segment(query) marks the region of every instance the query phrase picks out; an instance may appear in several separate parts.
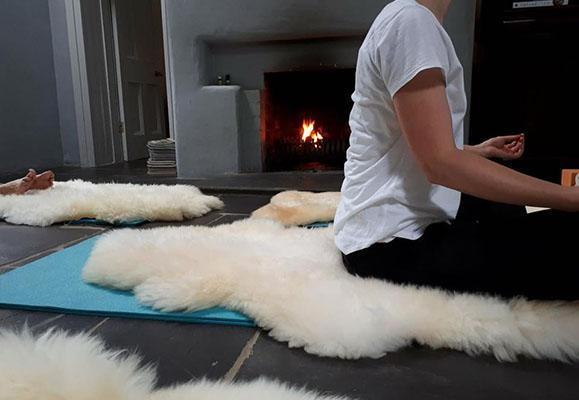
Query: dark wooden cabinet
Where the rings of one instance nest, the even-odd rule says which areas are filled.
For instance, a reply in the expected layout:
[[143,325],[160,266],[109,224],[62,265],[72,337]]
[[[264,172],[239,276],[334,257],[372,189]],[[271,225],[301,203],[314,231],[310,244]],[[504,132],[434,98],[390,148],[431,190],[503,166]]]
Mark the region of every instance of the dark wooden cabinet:
[[[477,21],[471,109],[470,144],[476,144],[492,136],[523,132],[527,134],[527,150],[524,159],[513,165],[516,169],[555,182],[560,181],[561,168],[579,168],[579,1],[575,0],[547,2],[529,2],[494,0],[478,0]],[[556,3],[567,3],[559,6],[531,7],[518,8],[516,4],[533,5]]]

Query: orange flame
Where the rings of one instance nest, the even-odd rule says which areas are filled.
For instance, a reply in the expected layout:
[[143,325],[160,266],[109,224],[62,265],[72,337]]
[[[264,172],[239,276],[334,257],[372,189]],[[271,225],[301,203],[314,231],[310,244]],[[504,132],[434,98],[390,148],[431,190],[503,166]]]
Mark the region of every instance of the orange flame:
[[315,129],[315,120],[304,120],[302,124],[302,142],[310,142],[316,144],[324,139],[320,132]]

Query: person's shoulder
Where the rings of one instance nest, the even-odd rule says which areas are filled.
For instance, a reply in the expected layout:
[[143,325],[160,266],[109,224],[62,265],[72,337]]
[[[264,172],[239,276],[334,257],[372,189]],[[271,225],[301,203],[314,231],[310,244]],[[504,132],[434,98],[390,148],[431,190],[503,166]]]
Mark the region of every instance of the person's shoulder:
[[411,30],[426,26],[435,27],[436,23],[436,19],[429,10],[414,1],[402,0],[396,0],[385,7],[373,23],[369,33],[369,38],[382,38],[394,33],[400,33],[400,31]]
[[415,2],[404,2],[391,17],[391,22],[398,26],[436,26],[437,22],[436,18],[432,13],[432,12],[423,6]]

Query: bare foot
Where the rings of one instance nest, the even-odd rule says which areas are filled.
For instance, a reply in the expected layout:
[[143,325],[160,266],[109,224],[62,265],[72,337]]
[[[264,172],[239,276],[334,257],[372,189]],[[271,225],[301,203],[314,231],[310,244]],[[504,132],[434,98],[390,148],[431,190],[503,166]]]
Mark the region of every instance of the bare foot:
[[51,171],[47,171],[37,175],[32,184],[32,189],[37,190],[44,190],[49,188],[53,186],[54,182],[55,174]]
[[36,173],[34,170],[30,169],[26,176],[20,179],[15,180],[4,184],[0,184],[0,195],[20,195],[25,193],[29,190],[31,190],[36,178]]

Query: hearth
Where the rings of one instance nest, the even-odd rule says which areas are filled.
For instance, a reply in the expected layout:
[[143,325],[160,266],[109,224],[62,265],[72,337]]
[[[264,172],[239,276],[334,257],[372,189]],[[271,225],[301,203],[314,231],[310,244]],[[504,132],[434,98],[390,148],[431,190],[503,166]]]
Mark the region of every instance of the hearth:
[[261,98],[261,138],[263,171],[268,172],[298,170],[339,170],[343,169],[350,132],[348,121],[352,105],[351,96],[354,90],[355,78],[354,69],[325,69],[312,71],[295,71],[266,73],[264,77],[264,87]]

